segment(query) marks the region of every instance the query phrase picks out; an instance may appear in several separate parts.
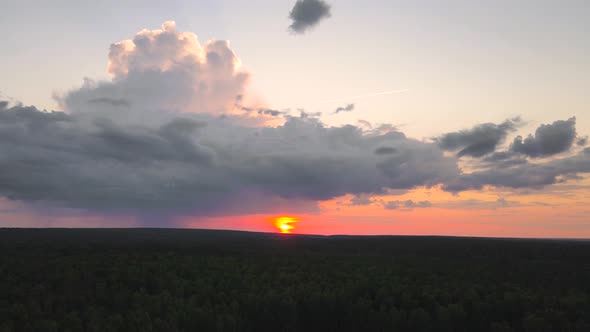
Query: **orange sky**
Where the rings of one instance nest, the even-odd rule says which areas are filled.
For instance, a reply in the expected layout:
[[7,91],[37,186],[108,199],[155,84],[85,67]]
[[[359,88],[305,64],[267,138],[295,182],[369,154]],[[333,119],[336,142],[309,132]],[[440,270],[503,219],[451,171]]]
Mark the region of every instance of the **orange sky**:
[[[359,234],[364,235],[381,234],[404,235],[443,235],[495,237],[590,238],[590,225],[587,220],[590,215],[590,192],[587,188],[588,180],[577,183],[576,187],[569,184],[557,185],[548,190],[530,192],[518,194],[490,189],[479,192],[471,191],[455,196],[435,188],[413,190],[402,195],[373,197],[371,205],[350,206],[351,195],[320,203],[320,213],[292,215],[300,220],[294,226],[293,233],[330,235],[339,234]],[[281,215],[269,215],[261,214],[242,216],[197,219],[185,218],[180,222],[187,227],[225,229],[235,229],[251,231],[278,232],[272,220]],[[432,203],[432,207],[385,209],[378,200],[395,200],[404,201],[409,199],[420,201],[427,200]]]

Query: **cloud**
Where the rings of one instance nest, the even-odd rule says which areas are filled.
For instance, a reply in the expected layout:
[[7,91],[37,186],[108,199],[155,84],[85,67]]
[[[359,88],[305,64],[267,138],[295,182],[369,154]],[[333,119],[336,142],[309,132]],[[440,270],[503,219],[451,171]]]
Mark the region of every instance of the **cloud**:
[[374,152],[375,154],[380,155],[386,155],[394,153],[398,151],[394,148],[392,147],[378,147]]
[[367,129],[371,129],[373,128],[372,124],[368,121],[361,119],[357,120],[357,122],[360,126],[361,126]]
[[355,104],[349,104],[343,107],[339,107],[335,110],[333,114],[337,114],[341,112],[348,112],[354,110],[355,106]]
[[391,201],[383,202],[383,205],[385,209],[393,210],[400,209],[406,209],[423,208],[427,208],[432,206],[432,203],[429,201],[418,201],[408,200],[404,201],[394,200],[396,201]]
[[236,102],[234,106],[235,108],[239,110],[244,111],[248,114],[257,113],[255,114],[264,115],[269,115],[273,117],[281,116],[286,114],[286,112],[268,108],[262,107],[257,107],[245,106],[241,104],[243,97],[243,95],[239,95],[237,96],[236,97]]
[[241,62],[231,48],[228,41],[211,40],[202,45],[194,33],[177,31],[174,21],[164,22],[161,29],[149,30],[145,29],[137,33],[133,39],[120,41],[111,45],[108,57],[108,71],[113,79],[109,81],[96,81],[86,78],[81,88],[56,97],[62,109],[72,114],[81,112],[120,113],[123,107],[129,108],[131,114],[143,117],[166,112],[207,113],[209,114],[242,116],[246,118],[259,118],[271,115],[254,112],[248,113],[235,107],[237,95],[242,105],[247,98],[246,92],[250,74],[241,68]]
[[101,97],[99,98],[95,98],[88,100],[89,103],[102,104],[100,103],[106,104],[112,106],[120,106],[129,107],[130,105],[128,101],[122,98],[116,99],[109,98],[105,97]]
[[530,135],[524,139],[520,136],[516,137],[511,145],[510,150],[533,158],[546,157],[568,151],[574,144],[576,136],[576,118],[573,117],[567,120],[562,120],[556,121],[551,124],[544,124],[537,128],[534,136]]
[[579,173],[586,173],[590,172],[590,148],[587,148],[573,156],[561,159],[557,159],[543,163],[528,163],[507,168],[495,167],[485,170],[462,175],[443,185],[443,189],[452,192],[458,192],[468,190],[477,190],[481,189],[485,186],[490,186],[512,188],[541,188],[545,186],[563,182],[570,179],[577,179]]
[[517,207],[524,206],[548,206],[550,205],[545,203],[539,202],[532,202],[525,205],[517,201],[509,200],[503,197],[499,197],[495,200],[479,200],[475,199],[459,200],[454,200],[445,202],[441,202],[437,203],[437,207],[442,208],[448,209],[471,210],[483,210],[481,209],[495,210],[503,208]]
[[348,204],[348,205],[355,206],[363,206],[372,204],[374,201],[371,194],[356,194],[351,198]]
[[505,208],[508,207],[518,205],[518,202],[506,200],[504,197],[499,197],[496,202],[500,208],[501,207]]
[[[102,215],[134,215],[152,226],[180,216],[230,215],[284,211],[295,208],[299,211],[317,211],[317,202],[351,194],[357,204],[372,202],[369,197],[400,190],[441,185],[446,190],[455,192],[491,186],[518,188],[535,188],[575,178],[580,173],[590,173],[590,148],[568,158],[517,163],[523,152],[495,152],[496,148],[519,123],[518,118],[499,124],[483,124],[468,130],[443,135],[432,142],[408,138],[392,124],[330,127],[319,121],[320,114],[299,110],[300,115],[296,116],[271,108],[248,104],[247,83],[250,74],[240,69],[240,61],[225,41],[209,41],[203,47],[193,33],[177,32],[174,22],[166,22],[160,30],[142,30],[133,39],[112,44],[109,55],[110,81],[97,82],[87,78],[82,86],[58,97],[64,112],[47,112],[31,107],[0,102],[0,196],[21,203],[59,209],[76,209]],[[480,162],[489,164],[489,168],[470,173],[461,173],[456,156],[446,156],[443,150],[458,151],[457,156],[487,156]],[[540,151],[554,151],[564,149],[546,148],[545,139],[562,138],[563,124],[540,128],[529,145],[544,147]],[[389,207],[412,208],[428,207],[430,202],[396,201],[385,203],[374,201]],[[272,126],[260,126],[268,119],[281,120]],[[512,163],[504,167],[491,167],[501,162]]]
[[576,143],[577,145],[582,147],[587,145],[588,144],[588,140],[589,140],[588,136],[584,136],[586,137],[582,137],[578,139]]
[[461,157],[466,156],[477,157],[481,157],[494,152],[499,144],[504,141],[508,134],[514,131],[520,122],[520,118],[511,119],[499,124],[487,123],[478,125],[471,129],[463,130],[456,132],[448,133],[434,139],[443,150],[452,151],[458,151],[457,156]]
[[299,34],[304,33],[309,29],[317,25],[322,20],[330,17],[331,6],[324,1],[320,0],[297,0],[288,17],[293,21],[289,28],[295,33]]
[[481,160],[480,166],[491,167],[510,167],[514,166],[528,163],[528,160],[520,155],[509,151],[503,151],[499,152],[495,152],[487,156]]
[[[284,125],[276,127],[250,127],[211,115],[163,112],[160,117],[144,121],[133,115],[134,110],[125,107],[118,114],[75,109],[72,113],[38,111],[35,107],[4,107],[0,113],[0,195],[16,201],[42,203],[52,206],[81,209],[103,213],[135,213],[163,215],[206,215],[239,213],[246,210],[260,212],[272,210],[276,200],[292,200],[296,202],[312,202],[334,198],[347,194],[378,193],[387,188],[400,189],[434,185],[456,176],[458,172],[455,159],[444,156],[435,144],[410,139],[398,132],[371,135],[354,126],[327,127],[313,117],[289,117]],[[398,152],[391,155],[376,155],[372,152],[380,146],[390,146]]]

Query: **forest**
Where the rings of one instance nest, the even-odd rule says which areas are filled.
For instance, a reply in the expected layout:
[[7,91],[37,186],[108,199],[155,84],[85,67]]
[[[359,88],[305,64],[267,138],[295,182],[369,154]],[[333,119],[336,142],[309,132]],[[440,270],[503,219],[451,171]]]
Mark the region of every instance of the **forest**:
[[0,332],[25,331],[45,332],[58,331],[274,331],[496,331],[590,331],[590,241],[396,236],[313,236],[204,230],[157,229],[0,229]]

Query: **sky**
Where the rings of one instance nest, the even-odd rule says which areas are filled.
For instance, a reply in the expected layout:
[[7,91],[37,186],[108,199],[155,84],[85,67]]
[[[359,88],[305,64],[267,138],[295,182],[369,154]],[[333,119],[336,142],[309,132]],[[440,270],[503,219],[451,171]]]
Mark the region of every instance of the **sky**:
[[313,0],[203,1],[55,1],[3,0],[0,15],[3,51],[0,55],[0,147],[0,227],[182,227],[277,231],[274,220],[282,215],[295,217],[292,232],[316,234],[420,234],[517,237],[590,237],[590,151],[586,137],[590,132],[590,41],[585,35],[589,28],[590,4],[586,1],[364,1]]

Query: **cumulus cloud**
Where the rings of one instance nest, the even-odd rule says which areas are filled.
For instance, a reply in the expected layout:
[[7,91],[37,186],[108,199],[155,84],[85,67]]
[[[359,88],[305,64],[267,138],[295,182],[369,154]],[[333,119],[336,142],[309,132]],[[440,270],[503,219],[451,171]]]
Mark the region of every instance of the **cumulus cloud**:
[[338,107],[334,112],[334,114],[337,114],[341,112],[349,112],[355,109],[355,104],[349,104],[343,107]]
[[295,33],[303,33],[315,26],[322,20],[330,17],[331,16],[330,12],[331,8],[329,4],[321,0],[297,0],[288,17],[293,21],[289,28]]
[[573,117],[567,120],[560,120],[550,124],[544,124],[536,129],[535,135],[530,135],[524,139],[520,136],[515,138],[510,148],[511,151],[525,155],[532,158],[545,157],[568,151],[574,144],[576,137],[576,118]]
[[588,143],[588,138],[589,140],[588,136],[584,136],[586,137],[582,137],[577,140],[576,144],[579,146],[586,146]]
[[478,157],[482,157],[495,151],[498,145],[504,141],[508,134],[514,131],[520,122],[520,118],[511,119],[499,124],[487,123],[478,125],[471,129],[462,130],[457,132],[447,133],[439,137],[435,138],[435,140],[443,150],[452,151],[458,151],[457,156],[461,157],[465,156]]
[[178,31],[174,22],[168,21],[163,24],[161,29],[149,30],[145,29],[137,33],[133,39],[120,41],[111,45],[108,58],[108,71],[113,79],[109,81],[96,81],[86,78],[82,87],[57,97],[61,108],[70,113],[91,112],[114,113],[121,119],[122,108],[129,108],[127,115],[154,116],[164,111],[171,112],[204,113],[219,115],[232,115],[247,118],[261,118],[274,116],[274,112],[248,112],[235,106],[237,96],[240,96],[240,104],[244,105],[246,98],[245,94],[250,74],[241,68],[241,62],[231,48],[228,41],[211,40],[202,45],[194,33]]

